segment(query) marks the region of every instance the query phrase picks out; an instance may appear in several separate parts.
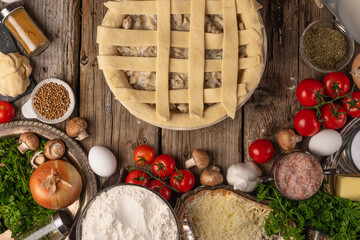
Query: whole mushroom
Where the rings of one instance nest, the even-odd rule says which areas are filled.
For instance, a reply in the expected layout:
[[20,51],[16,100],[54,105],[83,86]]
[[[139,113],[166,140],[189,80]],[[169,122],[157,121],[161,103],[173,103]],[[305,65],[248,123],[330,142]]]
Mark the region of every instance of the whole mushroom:
[[354,82],[357,86],[359,89],[360,87],[360,53],[359,53],[354,60],[352,66],[351,74],[353,78]]
[[302,136],[298,135],[291,129],[283,129],[281,130],[280,130],[277,136],[277,140],[280,147],[284,150],[288,151],[294,149],[297,143],[302,141]]
[[222,184],[224,179],[221,173],[220,172],[220,168],[216,167],[217,166],[212,166],[212,168],[207,170],[203,171],[200,176],[200,181],[202,185],[207,186],[214,186]]
[[65,145],[63,141],[58,139],[54,139],[47,142],[44,147],[44,153],[46,157],[47,158],[51,160],[57,160],[61,158],[65,153]]
[[44,153],[41,151],[36,151],[33,156],[30,160],[30,165],[35,169],[45,162],[46,160]]
[[35,134],[30,132],[25,132],[27,133],[24,133],[20,136],[19,141],[21,143],[18,147],[19,151],[23,154],[25,154],[26,151],[30,149],[30,150],[34,151],[39,147],[40,143],[39,139]]
[[88,126],[87,122],[85,119],[78,117],[69,121],[67,125],[66,126],[66,130],[67,134],[71,137],[76,137],[75,139],[79,141],[81,141],[89,137],[89,135],[86,131],[86,130]]
[[205,169],[209,164],[210,160],[208,154],[203,150],[197,149],[193,151],[192,158],[188,160],[185,161],[185,165],[186,169],[196,166],[201,170],[201,169]]

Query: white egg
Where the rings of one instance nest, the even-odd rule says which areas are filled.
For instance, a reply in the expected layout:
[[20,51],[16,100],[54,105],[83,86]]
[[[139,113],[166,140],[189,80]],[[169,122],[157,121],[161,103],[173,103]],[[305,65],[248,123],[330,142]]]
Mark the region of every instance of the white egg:
[[95,146],[90,149],[90,150],[88,158],[89,158],[89,163],[92,170],[98,175],[102,177],[108,177],[112,175],[115,171],[117,166],[117,161],[113,153],[108,149],[104,147],[100,146]]
[[337,131],[329,129],[327,129],[321,131],[315,135],[310,139],[308,147],[309,147],[310,152],[311,152],[316,155],[321,156],[327,156],[332,154],[339,150],[342,144],[342,140],[341,136]]

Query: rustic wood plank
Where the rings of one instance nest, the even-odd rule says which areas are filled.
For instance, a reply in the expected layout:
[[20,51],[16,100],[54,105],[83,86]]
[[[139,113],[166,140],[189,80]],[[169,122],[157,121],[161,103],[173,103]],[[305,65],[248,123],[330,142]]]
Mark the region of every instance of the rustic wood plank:
[[[275,136],[279,129],[286,127],[292,128],[292,123],[295,111],[298,107],[295,92],[298,81],[298,63],[299,55],[298,51],[299,43],[299,36],[298,23],[299,9],[298,0],[290,0],[288,1],[259,1],[264,7],[261,11],[265,24],[268,38],[268,58],[265,72],[258,88],[250,100],[244,107],[244,145],[245,161],[251,161],[248,153],[248,149],[251,143],[257,139],[262,138],[267,139],[273,142],[275,147],[275,156],[279,154],[280,150],[276,145]],[[260,167],[265,174],[269,175],[273,160],[265,164],[261,164]]]
[[[80,20],[80,0],[48,1],[42,0],[36,1],[27,1],[25,7],[29,14],[44,32],[51,42],[51,45],[43,53],[36,57],[30,59],[33,70],[32,76],[38,82],[47,78],[53,77],[61,79],[70,84],[76,93],[78,78],[79,54]],[[28,95],[14,102],[16,110],[15,120],[25,119],[21,113],[21,106],[31,97]],[[65,123],[56,125],[61,129],[65,129]],[[0,3],[0,8],[4,7],[4,3]],[[77,110],[75,110],[73,116],[77,115]]]
[[80,89],[79,93],[80,97],[80,116],[86,118],[89,122],[89,132],[91,137],[83,141],[84,147],[88,150],[95,145],[101,145],[106,147],[113,151],[118,160],[120,166],[135,165],[132,156],[135,149],[138,145],[147,144],[153,147],[157,153],[159,146],[158,141],[159,129],[135,118],[115,99],[107,85],[102,72],[98,68],[97,62],[98,46],[96,43],[96,27],[100,25],[107,10],[103,5],[103,1],[84,0],[82,3],[82,30],[80,59]]
[[[226,171],[228,167],[235,163],[241,162],[241,144],[242,139],[241,135],[242,115],[242,111],[239,110],[234,120],[228,118],[217,124],[203,129],[190,131],[182,131],[162,130],[162,152],[170,155],[174,157],[177,163],[177,168],[184,168],[184,161],[191,158],[192,152],[196,149],[202,149],[206,150],[210,157],[211,161],[211,165],[215,165],[221,168],[221,172],[226,177]],[[199,183],[199,176],[201,171],[195,167],[190,170],[197,176],[196,179],[198,185]]]

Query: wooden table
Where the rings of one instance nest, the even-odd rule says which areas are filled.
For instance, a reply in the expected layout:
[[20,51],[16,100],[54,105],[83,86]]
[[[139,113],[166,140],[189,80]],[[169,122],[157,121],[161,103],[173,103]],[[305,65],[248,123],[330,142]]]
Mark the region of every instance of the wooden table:
[[[88,120],[90,137],[82,142],[83,147],[88,150],[95,145],[106,146],[114,152],[122,166],[134,164],[132,157],[133,151],[138,145],[147,144],[153,147],[157,154],[164,153],[171,155],[176,159],[178,168],[182,168],[186,159],[190,158],[193,150],[198,148],[205,149],[210,155],[212,163],[221,167],[224,174],[231,164],[249,160],[248,147],[253,141],[259,138],[269,139],[275,144],[275,136],[279,129],[286,127],[293,128],[293,120],[295,113],[300,107],[296,99],[295,93],[298,82],[305,78],[312,77],[320,79],[325,76],[309,69],[302,60],[299,51],[299,39],[306,26],[315,20],[323,18],[334,18],[326,8],[318,9],[313,0],[259,1],[264,7],[260,11],[266,26],[268,41],[268,52],[266,69],[260,84],[256,91],[246,104],[238,111],[235,120],[227,119],[213,126],[199,130],[191,131],[172,131],[155,127],[135,118],[116,100],[106,84],[103,74],[98,68],[97,60],[98,48],[96,41],[96,28],[101,22],[107,10],[102,4],[107,0],[63,0],[59,1],[45,0],[27,1],[26,9],[51,40],[51,46],[40,56],[30,59],[34,68],[33,75],[37,82],[50,77],[56,77],[67,81],[73,88],[76,94],[76,109],[72,117],[81,116]],[[21,113],[21,106],[25,103],[29,95],[15,102],[16,112],[15,120],[24,119]],[[269,173],[272,162],[260,166],[265,174]],[[62,130],[65,130],[65,122],[56,126]],[[276,146],[276,154],[280,154],[280,149]],[[198,174],[198,170],[192,170]]]

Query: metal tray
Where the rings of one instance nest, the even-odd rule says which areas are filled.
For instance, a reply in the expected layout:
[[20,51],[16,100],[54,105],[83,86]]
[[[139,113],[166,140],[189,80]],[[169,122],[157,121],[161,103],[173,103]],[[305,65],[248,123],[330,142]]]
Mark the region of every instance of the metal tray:
[[90,168],[87,159],[87,155],[77,142],[69,137],[61,131],[55,128],[45,124],[37,122],[31,121],[17,121],[9,123],[0,125],[0,139],[4,138],[15,137],[19,137],[22,133],[27,132],[31,132],[35,133],[38,137],[46,140],[55,139],[59,139],[63,140],[66,146],[67,150],[65,156],[63,159],[68,161],[75,166],[81,175],[84,184],[82,192],[79,199],[67,208],[71,214],[72,220],[80,213],[92,196],[96,194],[97,190],[97,182],[94,174]]

